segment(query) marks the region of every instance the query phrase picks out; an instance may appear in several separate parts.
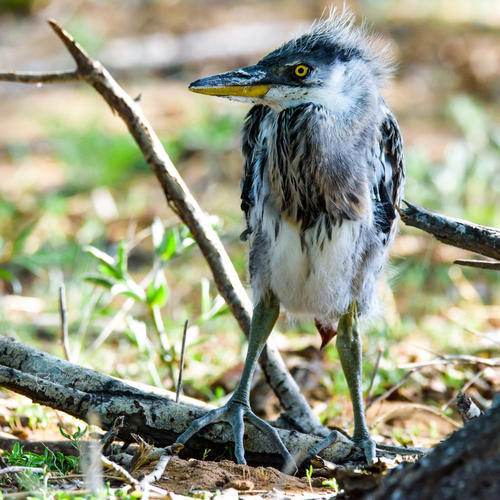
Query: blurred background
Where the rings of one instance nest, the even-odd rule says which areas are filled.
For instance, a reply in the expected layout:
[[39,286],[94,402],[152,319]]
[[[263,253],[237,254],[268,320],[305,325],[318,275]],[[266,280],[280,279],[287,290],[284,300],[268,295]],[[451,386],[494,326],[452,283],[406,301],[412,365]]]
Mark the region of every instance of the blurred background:
[[[62,357],[58,302],[58,285],[66,285],[70,345],[74,361],[119,377],[172,389],[177,372],[184,320],[189,320],[184,391],[188,394],[214,403],[235,388],[246,346],[236,323],[217,294],[209,271],[189,234],[170,211],[159,186],[125,128],[93,89],[82,83],[36,86],[0,82],[0,332]],[[54,17],[96,58],[102,61],[131,96],[140,98],[141,106],[180,172],[219,233],[242,280],[247,284],[246,245],[238,240],[244,224],[238,195],[241,171],[240,130],[247,106],[188,93],[187,86],[194,79],[254,62],[308,26],[332,4],[326,1],[24,0],[0,0],[0,71],[71,69],[74,64],[45,21]],[[383,94],[399,120],[404,138],[407,170],[406,200],[443,213],[498,228],[500,221],[500,2],[493,0],[361,0],[349,2],[350,7],[390,44],[398,68]],[[440,244],[422,232],[401,226],[381,295],[385,309],[380,318],[365,327],[365,387],[371,398],[384,393],[407,373],[406,364],[434,359],[445,354],[468,354],[486,358],[500,355],[500,273],[451,265],[455,258],[471,257],[470,253]],[[371,408],[370,423],[382,438],[421,445],[435,442],[452,429],[456,414],[450,401],[464,384],[480,406],[486,406],[500,383],[500,371],[479,364],[465,365],[442,364],[415,370],[384,402]],[[273,337],[318,414],[328,424],[347,428],[352,418],[346,385],[334,345],[319,354],[320,339],[310,322],[291,323],[283,316]],[[277,416],[277,402],[262,383],[254,397],[254,406],[266,419]]]

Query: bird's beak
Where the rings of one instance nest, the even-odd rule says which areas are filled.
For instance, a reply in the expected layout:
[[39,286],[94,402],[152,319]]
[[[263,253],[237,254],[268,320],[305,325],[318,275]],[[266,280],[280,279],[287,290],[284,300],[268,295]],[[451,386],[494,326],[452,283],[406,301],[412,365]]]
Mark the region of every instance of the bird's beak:
[[257,64],[257,65],[247,67],[208,77],[192,82],[189,86],[189,90],[197,93],[216,96],[228,96],[252,98],[260,98],[264,97],[271,87],[272,83],[265,68]]

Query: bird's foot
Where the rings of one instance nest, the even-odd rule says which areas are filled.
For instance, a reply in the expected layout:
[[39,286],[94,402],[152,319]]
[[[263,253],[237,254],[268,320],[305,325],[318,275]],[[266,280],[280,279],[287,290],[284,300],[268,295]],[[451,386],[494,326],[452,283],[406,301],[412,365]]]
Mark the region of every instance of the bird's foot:
[[209,411],[207,414],[192,422],[186,431],[177,438],[176,442],[184,444],[195,434],[208,425],[216,422],[225,421],[231,425],[233,433],[235,445],[235,455],[236,461],[240,464],[246,464],[243,440],[245,424],[243,419],[245,418],[267,436],[276,446],[284,460],[283,469],[284,472],[293,474],[297,469],[295,461],[283,443],[276,429],[267,422],[255,415],[248,405],[243,403],[230,400],[227,404],[220,408]]
[[307,454],[302,461],[301,464],[307,464],[314,456],[319,454],[322,451],[336,442],[339,437],[341,433],[337,430],[333,430],[330,434],[312,448]]
[[[351,438],[356,447],[360,448],[364,453],[367,464],[373,463],[376,458],[376,444],[369,435],[367,437],[363,436],[362,438]],[[322,451],[336,442],[341,433],[337,430],[333,430],[326,438],[321,441],[308,452],[303,461],[304,464],[311,460],[314,456],[319,454]]]
[[366,461],[368,465],[372,464],[376,459],[377,456],[376,451],[376,443],[372,440],[369,435],[360,439],[352,438],[355,445],[363,451]]
[[430,450],[430,449],[415,447],[406,446],[402,447],[401,446],[385,445],[376,443],[377,450],[383,453],[387,453],[395,455],[417,455],[421,456],[427,454]]

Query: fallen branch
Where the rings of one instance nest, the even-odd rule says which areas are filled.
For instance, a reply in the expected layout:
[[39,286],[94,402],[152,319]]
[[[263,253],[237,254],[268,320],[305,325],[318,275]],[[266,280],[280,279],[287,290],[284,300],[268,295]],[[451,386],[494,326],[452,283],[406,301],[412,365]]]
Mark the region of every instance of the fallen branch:
[[402,201],[408,206],[400,211],[402,221],[407,225],[415,227],[433,235],[441,242],[457,247],[472,251],[485,256],[500,260],[500,230],[484,226],[438,214],[404,200]]
[[[32,73],[0,73],[0,80],[33,84],[46,83],[56,83],[81,80],[89,84],[101,95],[111,108],[124,122],[140,149],[147,163],[155,174],[162,187],[169,206],[189,228],[212,272],[216,286],[245,334],[248,338],[251,316],[251,303],[225,250],[222,243],[164,149],[158,137],[142,112],[140,105],[127,94],[100,63],[92,59],[74,39],[54,21],[48,22],[75,61],[78,70],[70,71],[38,74]],[[270,385],[277,396],[290,421],[294,423],[298,429],[320,435],[326,435],[329,431],[323,427],[316,416],[312,411],[293,378],[288,371],[277,349],[268,343],[261,356],[260,363]]]
[[[180,433],[184,431],[192,420],[203,415],[207,411],[189,404],[175,403],[175,394],[171,399],[140,390],[119,380],[66,361],[25,345],[10,338],[0,337],[0,385],[31,398],[35,402],[63,411],[86,421],[90,413],[96,416],[102,428],[111,429],[117,417],[124,416],[123,426],[115,429],[120,439],[127,440],[133,432],[161,446],[171,445]],[[281,464],[281,457],[270,441],[257,429],[247,423],[245,443],[248,461],[252,463]],[[221,453],[233,440],[232,428],[226,423],[219,423],[208,427],[193,437],[187,444],[188,449],[201,451],[208,448]],[[281,438],[292,454],[299,457],[319,442],[320,438],[292,431],[278,429]],[[355,453],[353,443],[342,435],[334,445],[320,454],[331,462],[340,462]]]

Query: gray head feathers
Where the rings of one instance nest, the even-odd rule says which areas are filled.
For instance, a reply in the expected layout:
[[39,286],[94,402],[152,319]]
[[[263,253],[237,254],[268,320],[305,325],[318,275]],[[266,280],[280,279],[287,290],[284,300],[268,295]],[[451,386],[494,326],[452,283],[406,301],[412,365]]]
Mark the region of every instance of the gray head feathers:
[[345,8],[339,13],[335,7],[330,10],[328,16],[322,19],[315,21],[307,32],[287,42],[264,58],[263,62],[272,63],[279,59],[301,56],[312,58],[328,64],[337,61],[344,62],[354,59],[360,59],[368,64],[373,75],[381,84],[393,74],[394,64],[391,57],[388,43],[382,41],[381,37],[373,34],[364,21],[360,26],[355,24],[356,18],[350,10]]

